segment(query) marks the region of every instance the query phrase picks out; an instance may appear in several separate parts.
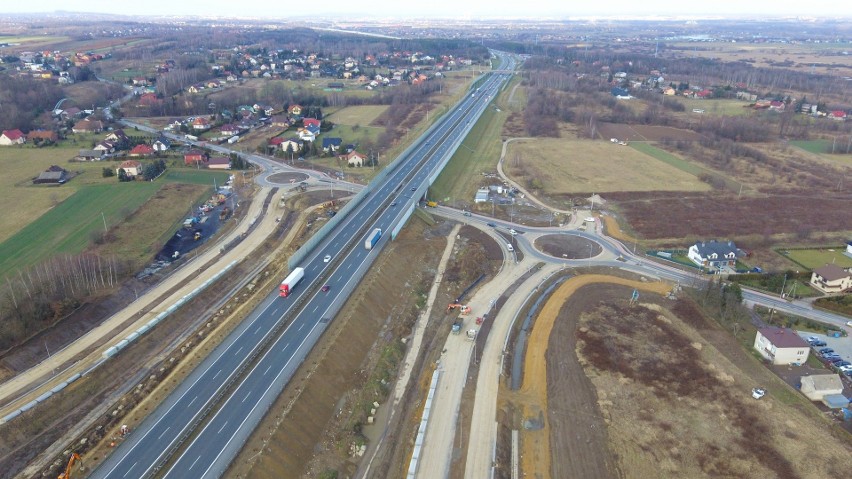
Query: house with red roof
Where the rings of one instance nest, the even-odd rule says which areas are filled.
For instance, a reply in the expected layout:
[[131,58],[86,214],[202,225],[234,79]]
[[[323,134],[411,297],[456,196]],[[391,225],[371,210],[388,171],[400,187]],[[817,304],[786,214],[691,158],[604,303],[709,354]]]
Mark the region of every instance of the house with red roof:
[[223,136],[232,136],[240,134],[240,129],[237,125],[231,124],[225,124],[221,126],[220,131]]
[[129,151],[128,156],[138,157],[145,156],[150,156],[154,154],[154,148],[146,144],[139,144]]
[[26,138],[24,134],[18,129],[14,129],[12,130],[4,130],[0,136],[0,145],[8,146],[11,145],[23,144],[26,142]]
[[56,132],[51,130],[33,130],[27,134],[27,140],[35,142],[38,141],[50,142],[54,142],[58,141],[58,136]]
[[293,115],[291,116],[301,117],[303,109],[303,107],[297,104],[293,104],[295,105],[290,105],[288,109],[288,114]]
[[321,125],[321,121],[317,119],[313,118],[304,118],[302,121],[304,127],[306,128],[312,125],[315,125],[318,129]]
[[207,158],[206,154],[202,151],[198,150],[191,150],[184,155],[185,165],[190,166],[202,166],[207,163]]
[[210,129],[210,122],[206,118],[202,117],[198,117],[193,120],[192,124],[192,128],[197,131]]
[[837,121],[842,121],[846,120],[847,116],[846,112],[842,110],[837,110],[830,112],[829,117],[830,118]]
[[123,170],[127,176],[132,177],[138,176],[142,174],[142,163],[136,160],[127,160],[122,162],[116,170],[116,175],[119,175],[119,170]]

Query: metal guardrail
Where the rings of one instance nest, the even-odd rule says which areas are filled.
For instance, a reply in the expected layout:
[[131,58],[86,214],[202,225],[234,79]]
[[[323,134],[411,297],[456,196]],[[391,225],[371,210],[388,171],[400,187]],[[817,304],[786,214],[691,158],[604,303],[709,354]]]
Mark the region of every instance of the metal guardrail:
[[410,461],[406,477],[408,479],[415,479],[417,475],[417,471],[419,464],[420,456],[424,442],[429,419],[431,413],[432,403],[436,392],[438,380],[440,375],[440,370],[436,369],[433,373],[420,424],[414,445],[412,457]]

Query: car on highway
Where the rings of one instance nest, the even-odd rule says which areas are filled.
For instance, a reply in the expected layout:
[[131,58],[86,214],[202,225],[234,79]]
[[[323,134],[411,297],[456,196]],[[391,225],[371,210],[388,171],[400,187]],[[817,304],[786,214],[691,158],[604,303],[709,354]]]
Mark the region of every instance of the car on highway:
[[463,215],[466,216],[470,217],[471,215],[471,213],[467,211],[465,211],[464,210]]
[[490,222],[486,224],[488,225],[486,226],[492,227],[492,228],[496,227],[496,224]]
[[509,233],[513,236],[517,235],[519,233],[514,229],[509,229]]
[[390,206],[393,207],[397,205],[397,202],[395,201],[391,203]]
[[331,259],[331,255],[326,255],[323,260],[324,262],[325,263],[331,262],[330,261]]
[[416,187],[412,187],[411,186],[410,191],[412,191],[412,192],[416,190]]
[[322,292],[328,292],[330,289],[330,285],[325,284],[321,289]]

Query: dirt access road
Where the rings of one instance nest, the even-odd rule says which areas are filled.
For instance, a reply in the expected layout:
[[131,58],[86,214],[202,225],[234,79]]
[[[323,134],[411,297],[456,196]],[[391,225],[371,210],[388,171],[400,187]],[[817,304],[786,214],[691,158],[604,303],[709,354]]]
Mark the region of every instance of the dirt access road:
[[[209,279],[230,262],[240,260],[264,241],[275,230],[277,213],[262,215],[263,202],[272,188],[260,188],[255,196],[239,227],[218,241],[160,283],[149,290],[135,301],[65,348],[53,354],[44,361],[0,385],[0,400],[4,405],[0,411],[0,416],[5,416],[65,380],[74,373],[84,372],[102,360],[102,352],[120,338],[124,338]],[[246,232],[249,222],[257,218],[261,218],[259,223],[244,240],[221,256],[218,248]],[[162,295],[175,288],[174,293],[159,301]],[[216,263],[200,272],[202,267],[212,261]],[[277,207],[277,201],[269,204],[273,212]],[[149,311],[139,317],[139,311],[149,307]]]
[[[529,338],[524,364],[523,382],[520,391],[503,391],[498,399],[499,407],[510,414],[515,411],[513,429],[520,429],[521,456],[520,467],[524,477],[548,477],[607,478],[615,476],[614,458],[607,452],[605,424],[597,411],[597,400],[594,389],[575,355],[575,340],[551,341],[551,335],[563,307],[572,295],[584,286],[599,283],[618,284],[659,294],[666,294],[672,286],[661,282],[648,283],[611,276],[592,274],[569,279],[559,287],[546,302],[536,320]],[[561,377],[559,390],[549,389],[548,371]],[[554,420],[554,413],[565,415],[557,428]],[[522,426],[523,421],[531,421],[535,427],[525,430]],[[568,318],[568,326],[573,330],[578,319]],[[549,396],[559,398],[552,407],[547,400]],[[560,359],[556,364],[548,364],[547,357]]]

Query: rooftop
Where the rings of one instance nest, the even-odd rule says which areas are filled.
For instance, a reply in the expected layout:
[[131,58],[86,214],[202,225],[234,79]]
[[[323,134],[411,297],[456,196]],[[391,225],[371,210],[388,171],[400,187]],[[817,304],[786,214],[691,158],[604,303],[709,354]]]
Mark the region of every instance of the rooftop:
[[786,328],[769,327],[759,329],[760,334],[766,338],[774,345],[778,348],[797,348],[801,347],[805,348],[809,348],[809,344],[794,331]]

